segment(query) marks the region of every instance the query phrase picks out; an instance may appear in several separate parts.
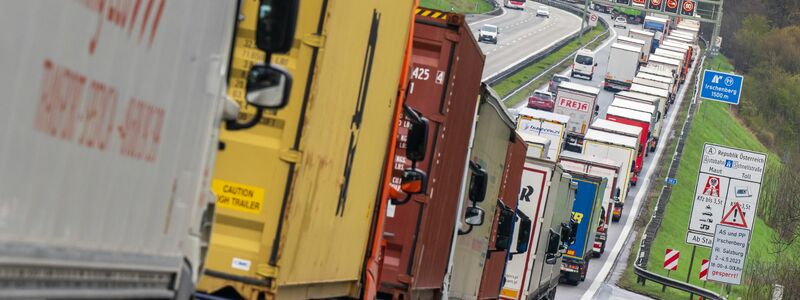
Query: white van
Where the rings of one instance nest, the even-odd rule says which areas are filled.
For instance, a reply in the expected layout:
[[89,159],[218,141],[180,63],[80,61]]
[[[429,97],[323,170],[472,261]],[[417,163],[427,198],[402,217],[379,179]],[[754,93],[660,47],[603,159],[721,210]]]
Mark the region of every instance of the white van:
[[586,49],[579,49],[574,58],[571,75],[573,77],[580,76],[587,77],[592,80],[595,67],[598,63],[595,63],[595,54],[593,51]]

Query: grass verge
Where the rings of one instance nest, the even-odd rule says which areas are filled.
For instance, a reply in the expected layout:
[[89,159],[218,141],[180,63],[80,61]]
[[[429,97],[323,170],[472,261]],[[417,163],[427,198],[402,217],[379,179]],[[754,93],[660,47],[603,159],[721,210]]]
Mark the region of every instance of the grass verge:
[[[666,276],[668,272],[662,268],[664,252],[666,248],[682,251],[678,270],[670,273],[670,277],[684,281],[689,276],[691,285],[703,286],[703,282],[698,279],[701,260],[710,256],[710,249],[703,247],[697,247],[697,253],[692,270],[692,274],[688,274],[689,260],[691,256],[692,246],[684,242],[686,235],[703,144],[707,142],[768,153],[768,170],[781,167],[777,156],[760,143],[752,133],[734,117],[726,104],[703,100],[699,106],[689,133],[681,162],[677,174],[678,184],[673,187],[673,194],[666,207],[662,224],[652,246],[647,270]],[[662,293],[660,285],[650,282],[643,286],[636,284],[636,277],[633,272],[632,259],[638,252],[637,248],[633,250],[624,276],[618,284],[627,289],[656,298],[669,299],[687,299],[688,293],[670,288]],[[761,218],[756,218],[749,249],[747,260],[758,260],[766,262],[775,260],[775,256],[771,254],[771,240],[775,235],[774,230],[766,225]],[[742,285],[733,287],[725,295],[731,299],[744,296],[750,277],[745,267]],[[724,71],[732,71],[732,67],[723,56],[719,56],[707,62],[707,66]],[[718,283],[707,282],[705,287],[710,290],[719,292],[722,288]],[[649,214],[640,215],[640,220],[649,220],[654,202],[648,205]],[[800,247],[795,245],[787,252],[795,255],[800,255]],[[657,181],[652,190],[659,191],[664,184]],[[665,177],[663,173],[659,180]],[[772,179],[767,177],[765,181]]]
[[444,11],[468,14],[479,14],[491,11],[494,7],[486,0],[421,0],[419,4],[422,7]]
[[[605,40],[605,37],[598,38],[597,41],[587,44],[593,39],[601,35],[608,36],[609,32],[601,22],[601,25],[594,28],[582,37],[571,42],[560,49],[552,53],[536,63],[524,68],[513,75],[503,80],[496,83],[492,86],[501,97],[505,97],[516,89],[554,65],[584,45],[588,48],[593,49]],[[554,68],[512,97],[508,99],[505,103],[507,107],[512,107],[527,98],[527,96],[551,78],[553,74],[563,71],[567,66],[571,65],[571,61],[567,60],[558,67]]]

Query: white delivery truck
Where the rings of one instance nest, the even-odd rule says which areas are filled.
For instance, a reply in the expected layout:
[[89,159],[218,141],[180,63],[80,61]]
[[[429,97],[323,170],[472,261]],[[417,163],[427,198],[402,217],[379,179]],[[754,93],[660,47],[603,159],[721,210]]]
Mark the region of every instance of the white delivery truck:
[[0,194],[0,297],[32,299],[59,298],[189,299],[203,262],[214,206],[209,184],[218,142],[218,127],[224,114],[233,118],[239,113],[235,103],[224,96],[230,52],[238,13],[236,1],[149,1],[158,5],[132,5],[125,1],[67,1],[5,1],[0,3],[0,41],[2,45],[0,88],[7,96],[0,103],[0,114],[4,115],[0,132]]
[[653,50],[653,44],[654,34],[652,31],[635,29],[631,29],[627,32],[629,37],[645,41],[644,51],[646,56],[645,59],[645,63],[649,59],[649,55]]
[[646,63],[649,56],[649,52],[646,47],[647,43],[644,41],[639,39],[623,36],[617,36],[617,43],[633,46],[637,48],[641,48],[640,52],[639,61],[640,65]]
[[640,67],[638,74],[645,73],[655,75],[662,77],[665,77],[671,81],[669,81],[671,85],[673,93],[677,93],[679,86],[679,82],[671,71],[661,67],[648,65]]
[[636,84],[652,87],[663,89],[669,92],[668,102],[672,103],[675,96],[676,95],[671,92],[671,88],[670,84],[662,82],[641,77],[641,71],[634,79],[633,83]]
[[[639,142],[637,138],[602,131],[594,129],[589,129],[585,137],[583,154],[611,160],[621,163],[622,175],[618,179],[621,184],[626,186],[630,181],[633,174],[634,162],[636,158],[639,147]],[[619,205],[615,205],[612,211],[612,221],[618,221],[621,217],[626,199],[628,188],[622,188],[619,198]]]
[[583,85],[571,82],[563,82],[559,85],[556,96],[554,113],[570,116],[567,128],[567,146],[573,149],[579,149],[582,142],[582,138],[592,121],[598,112],[597,98],[600,92],[597,88]]
[[621,99],[639,102],[646,104],[652,105],[656,107],[658,112],[658,119],[663,120],[666,115],[666,106],[664,102],[659,97],[647,94],[640,93],[634,92],[621,92],[614,95],[615,99]]
[[679,53],[683,56],[684,63],[685,63],[687,67],[691,67],[692,63],[691,55],[691,51],[688,51],[687,48],[677,46],[671,43],[668,42],[664,42],[659,49],[667,50]]
[[663,102],[663,107],[659,107],[659,111],[663,108],[662,116],[666,115],[666,114],[670,107],[669,96],[669,91],[664,89],[658,88],[637,84],[633,84],[631,88],[630,92],[634,92],[658,97],[660,102],[659,103],[661,106]]
[[664,84],[666,84],[671,96],[670,101],[674,103],[674,100],[677,95],[678,90],[677,86],[674,81],[671,77],[667,77],[648,72],[649,71],[643,71],[644,68],[640,68],[640,70],[636,77]]
[[689,44],[672,40],[665,40],[662,44],[663,47],[669,47],[665,49],[680,50],[677,52],[682,52],[686,53],[686,57],[690,62],[689,66],[691,67],[694,62],[694,48]]
[[680,61],[674,59],[661,56],[654,54],[652,54],[648,63],[649,66],[653,66],[662,68],[671,72],[674,72],[676,80],[680,83],[684,83],[683,82],[685,78],[682,74],[682,66]]
[[580,48],[577,52],[574,58],[572,66],[571,77],[581,76],[586,77],[590,80],[593,80],[594,70],[597,65],[595,61],[595,53],[591,50]]
[[560,164],[566,170],[580,172],[599,177],[607,178],[606,186],[602,202],[603,212],[600,218],[600,225],[597,229],[594,243],[592,248],[594,257],[599,257],[604,253],[606,245],[608,231],[611,218],[611,213],[613,209],[613,205],[619,201],[618,197],[621,193],[618,180],[621,174],[621,163],[612,160],[588,156],[581,154],[570,152],[564,152],[560,157]]
[[[517,208],[517,224],[514,229],[514,236],[519,238],[512,240],[511,249],[528,251],[518,251],[510,253],[505,269],[504,280],[500,293],[500,299],[554,299],[560,276],[562,246],[570,237],[570,233],[563,230],[570,227],[571,213],[576,188],[571,176],[565,172],[555,161],[527,157],[521,178],[521,195],[524,199],[519,202]],[[525,219],[532,220],[532,226],[527,228],[520,226]],[[527,241],[528,245],[518,245],[519,241]]]
[[664,57],[669,58],[676,60],[680,62],[681,77],[684,81],[688,73],[689,67],[689,63],[686,57],[686,53],[684,52],[670,50],[668,49],[663,49],[667,46],[663,46],[658,48],[654,54]]
[[641,49],[630,45],[618,43],[612,43],[608,60],[607,71],[605,75],[604,85],[604,89],[609,90],[628,90],[636,73],[638,68]]
[[690,39],[693,44],[698,42],[697,41],[697,35],[693,32],[685,30],[679,29],[675,29],[671,31],[669,35],[672,36],[679,36]]
[[529,134],[545,138],[550,141],[546,155],[547,160],[556,161],[559,154],[561,153],[567,133],[567,127],[570,121],[569,116],[538,110],[528,108],[524,108],[519,111],[517,123],[517,132],[521,134]]

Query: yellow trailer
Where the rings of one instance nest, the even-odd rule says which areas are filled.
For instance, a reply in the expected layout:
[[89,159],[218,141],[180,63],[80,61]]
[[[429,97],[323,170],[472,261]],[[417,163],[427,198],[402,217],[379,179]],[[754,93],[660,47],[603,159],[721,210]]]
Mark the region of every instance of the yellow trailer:
[[[287,68],[294,78],[289,103],[284,109],[266,112],[255,127],[246,131],[223,131],[213,179],[213,188],[217,198],[217,207],[204,274],[198,285],[199,292],[222,295],[235,292],[246,299],[296,299],[342,297],[358,297],[373,222],[382,190],[391,130],[396,125],[395,114],[404,55],[413,14],[414,1],[344,1],[302,0],[300,4],[294,46],[288,54],[272,56],[272,62]],[[253,116],[253,110],[243,105],[245,73],[237,72],[265,58],[253,45],[253,30],[258,0],[242,0],[239,24],[230,68],[229,95],[245,107],[239,118],[246,120]]]

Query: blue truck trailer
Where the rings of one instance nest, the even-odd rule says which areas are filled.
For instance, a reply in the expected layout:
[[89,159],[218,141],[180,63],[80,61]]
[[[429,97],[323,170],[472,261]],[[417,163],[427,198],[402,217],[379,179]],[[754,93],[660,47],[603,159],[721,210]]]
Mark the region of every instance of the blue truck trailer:
[[572,213],[573,220],[577,223],[575,238],[567,248],[562,258],[561,273],[561,280],[573,285],[576,285],[585,280],[594,243],[596,232],[601,216],[603,198],[607,182],[607,178],[590,175],[586,173],[574,171],[566,171],[573,177],[573,181],[577,184],[577,189],[573,206]]

